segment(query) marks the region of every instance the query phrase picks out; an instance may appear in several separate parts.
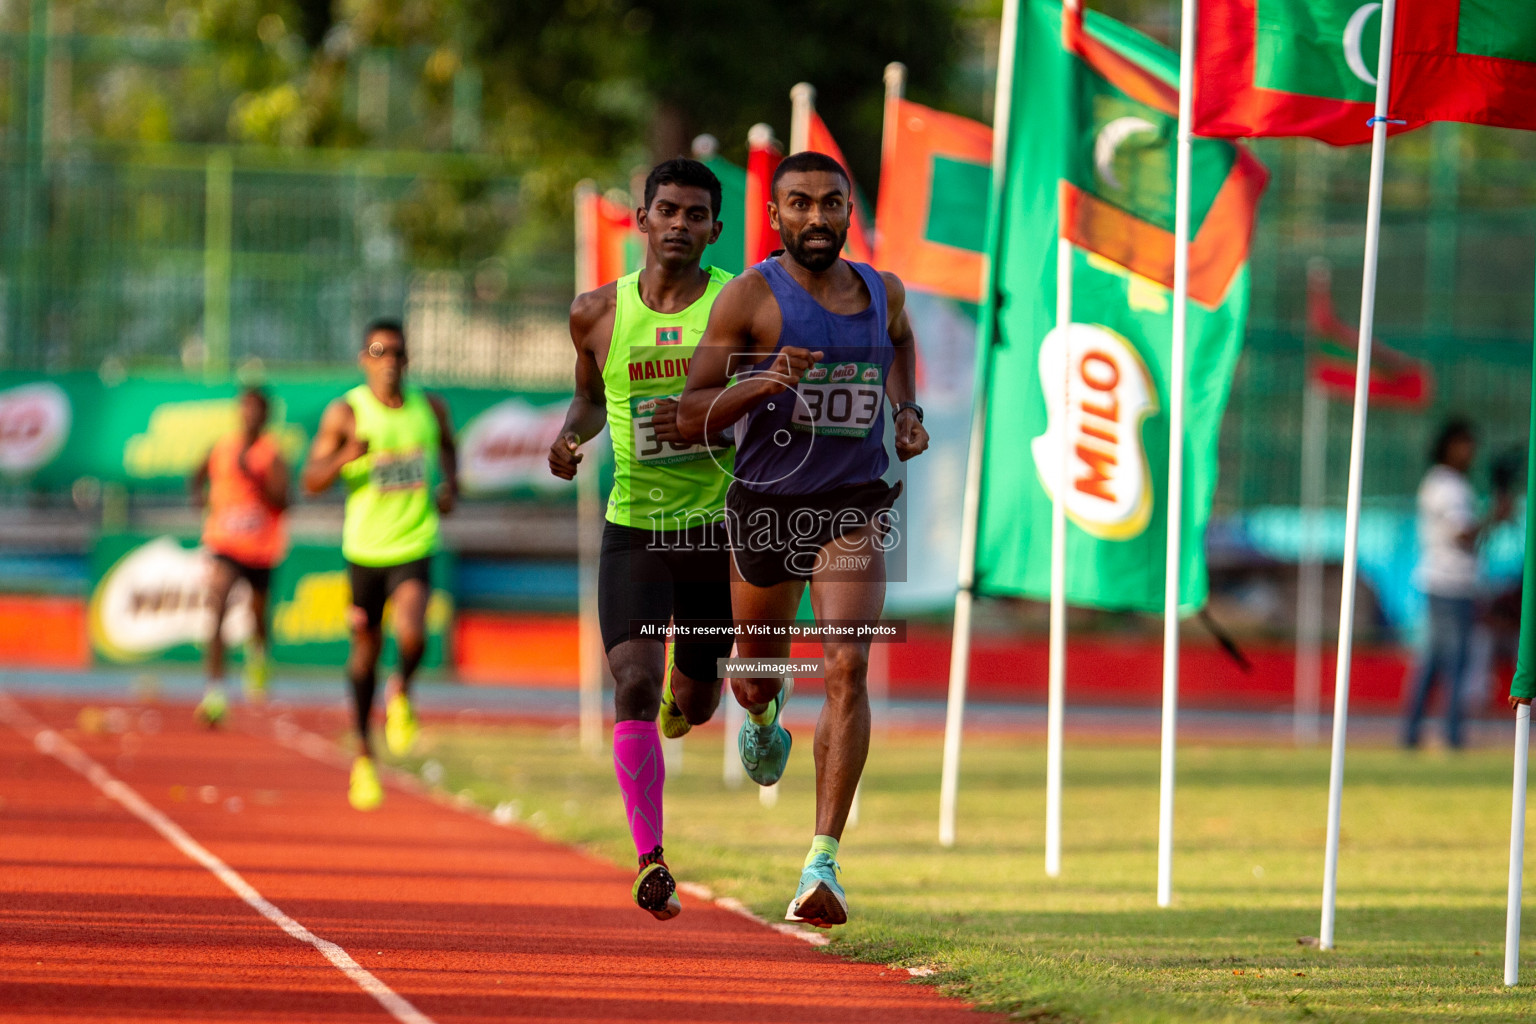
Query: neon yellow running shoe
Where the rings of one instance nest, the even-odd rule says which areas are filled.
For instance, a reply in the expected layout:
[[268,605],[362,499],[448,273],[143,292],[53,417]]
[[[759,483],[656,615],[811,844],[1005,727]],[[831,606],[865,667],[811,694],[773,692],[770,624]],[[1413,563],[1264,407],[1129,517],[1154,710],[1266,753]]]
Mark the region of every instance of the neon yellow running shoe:
[[374,764],[371,759],[365,756],[360,756],[355,759],[351,772],[348,799],[354,809],[360,811],[371,811],[377,809],[383,801],[383,793]]
[[681,905],[676,895],[676,884],[663,858],[662,847],[657,846],[648,854],[641,857],[639,873],[632,888],[632,896],[637,905],[660,921],[670,920],[681,913]]
[[669,739],[679,739],[688,733],[692,727],[677,704],[672,693],[670,679],[664,688],[657,720],[658,727],[662,736]]
[[221,727],[228,712],[228,700],[222,686],[206,690],[194,713],[196,720],[210,729]]
[[249,702],[259,704],[265,701],[270,675],[270,662],[265,649],[255,644],[247,645],[243,679],[245,697]]
[[385,737],[387,746],[391,754],[397,757],[403,757],[409,754],[413,748],[419,734],[419,725],[409,698],[403,693],[398,693],[387,701],[386,710]]

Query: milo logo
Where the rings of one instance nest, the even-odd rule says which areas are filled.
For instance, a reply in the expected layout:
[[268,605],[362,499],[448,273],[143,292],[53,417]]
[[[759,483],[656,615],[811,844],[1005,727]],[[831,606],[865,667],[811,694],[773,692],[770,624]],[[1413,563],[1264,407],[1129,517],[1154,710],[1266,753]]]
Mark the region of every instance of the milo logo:
[[639,402],[635,409],[635,414],[643,414],[653,412],[658,403],[658,399],[650,398]]
[[813,382],[825,380],[828,374],[827,368],[823,365],[818,364],[811,367],[805,374],[804,379]]
[[830,378],[831,383],[835,383],[854,380],[858,375],[858,366],[854,363],[845,363],[837,366],[832,372]]
[[871,365],[862,372],[861,377],[862,381],[867,382],[872,382],[880,379],[880,367]]

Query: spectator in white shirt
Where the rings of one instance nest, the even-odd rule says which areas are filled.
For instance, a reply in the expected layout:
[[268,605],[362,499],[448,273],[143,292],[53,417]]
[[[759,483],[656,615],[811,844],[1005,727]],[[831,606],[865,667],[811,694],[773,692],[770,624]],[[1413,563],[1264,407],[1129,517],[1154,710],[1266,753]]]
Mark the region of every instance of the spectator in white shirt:
[[1501,498],[1487,522],[1478,518],[1477,500],[1467,476],[1476,456],[1476,438],[1471,422],[1454,418],[1441,429],[1432,452],[1433,464],[1421,481],[1417,496],[1417,529],[1420,552],[1414,583],[1427,596],[1428,624],[1426,647],[1411,672],[1408,682],[1409,703],[1403,738],[1404,747],[1417,748],[1428,702],[1437,680],[1445,685],[1445,738],[1451,749],[1463,746],[1462,684],[1468,658],[1469,640],[1475,624],[1478,575],[1477,542],[1485,528],[1508,515],[1508,497]]

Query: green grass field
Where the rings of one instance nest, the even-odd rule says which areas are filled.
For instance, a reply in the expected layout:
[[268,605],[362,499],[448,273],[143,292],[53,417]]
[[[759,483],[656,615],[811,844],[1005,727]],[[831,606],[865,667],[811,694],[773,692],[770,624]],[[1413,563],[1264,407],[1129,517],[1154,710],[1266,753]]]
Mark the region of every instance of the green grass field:
[[[927,980],[979,1005],[1031,1021],[1508,1021],[1536,1019],[1533,991],[1502,986],[1503,898],[1507,866],[1510,754],[1502,750],[1413,756],[1391,749],[1356,749],[1349,754],[1342,835],[1337,949],[1326,953],[1297,942],[1318,932],[1328,752],[1276,746],[1187,746],[1179,757],[1174,908],[1155,906],[1157,758],[1154,736],[1143,742],[1069,742],[1065,768],[1064,874],[1054,881],[1043,873],[1044,745],[1035,739],[994,735],[969,738],[963,772],[959,845],[944,851],[936,843],[940,739],[936,733],[877,733],[865,779],[860,823],[846,834],[840,859],[854,917],[827,948],[842,955],[937,971]],[[809,735],[801,736],[775,808],[762,807],[752,783],[732,792],[721,783],[722,737],[713,729],[685,740],[684,766],[668,777],[667,852],[676,875],[741,900],[765,917],[781,917],[811,833],[813,793]],[[620,864],[634,862],[609,761],[579,754],[573,729],[430,727],[410,766],[441,786]],[[1535,938],[1526,971],[1536,986]]]

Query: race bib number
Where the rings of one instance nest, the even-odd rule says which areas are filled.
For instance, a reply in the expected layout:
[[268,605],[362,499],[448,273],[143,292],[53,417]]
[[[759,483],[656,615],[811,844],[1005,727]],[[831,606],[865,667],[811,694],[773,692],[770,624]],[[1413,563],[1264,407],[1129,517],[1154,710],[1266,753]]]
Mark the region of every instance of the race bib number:
[[882,366],[878,363],[845,362],[816,365],[810,368],[797,388],[803,401],[795,403],[791,424],[795,429],[818,434],[859,438],[866,437],[879,421],[885,396]]
[[676,400],[679,395],[664,395],[630,399],[635,456],[639,462],[648,465],[666,465],[690,462],[710,457],[711,447],[703,442],[690,444],[661,440],[657,438],[654,423],[654,412],[658,403],[669,399]]
[[380,454],[375,456],[369,470],[371,483],[381,491],[394,492],[424,488],[426,481],[426,467],[424,454],[420,450],[396,454]]

